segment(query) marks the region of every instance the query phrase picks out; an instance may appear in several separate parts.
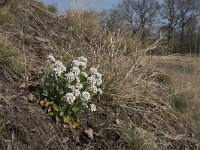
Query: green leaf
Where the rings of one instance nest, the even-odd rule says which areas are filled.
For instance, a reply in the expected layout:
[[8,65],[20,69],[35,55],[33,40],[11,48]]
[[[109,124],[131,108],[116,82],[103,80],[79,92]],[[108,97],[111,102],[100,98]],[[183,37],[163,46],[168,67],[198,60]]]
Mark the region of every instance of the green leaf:
[[59,113],[61,117],[62,116],[65,114],[62,112]]
[[81,111],[82,107],[82,102],[81,101],[77,101],[73,107],[72,110],[74,113],[77,113]]
[[54,103],[52,107],[53,107],[54,110],[58,112],[59,110],[58,106]]
[[42,96],[47,97],[48,95],[48,94],[43,92],[42,95]]
[[53,112],[49,112],[49,115],[52,116],[56,113]]
[[50,103],[51,102],[46,102],[45,105],[45,107],[48,107]]
[[63,90],[60,90],[59,94],[62,95],[65,93]]
[[66,115],[68,116],[63,116],[65,124],[66,123],[70,122],[70,116]]

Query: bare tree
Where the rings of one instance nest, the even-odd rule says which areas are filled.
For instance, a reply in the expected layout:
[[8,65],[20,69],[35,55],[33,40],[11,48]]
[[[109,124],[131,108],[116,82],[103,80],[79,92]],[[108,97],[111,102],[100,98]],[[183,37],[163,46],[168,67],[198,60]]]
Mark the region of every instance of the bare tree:
[[142,31],[142,41],[143,41],[145,36],[145,32],[146,28],[151,28],[152,23],[153,25],[154,20],[159,8],[159,5],[157,1],[153,0],[134,0],[136,1],[132,1],[132,5],[131,5],[133,10],[135,11],[136,17],[136,23],[141,31]]
[[180,36],[180,47],[182,50],[183,46],[183,41],[185,30],[186,25],[189,23],[191,23],[189,22],[200,14],[199,11],[199,5],[198,0],[178,0],[179,14],[179,19],[180,33],[181,31]]
[[[174,38],[172,38],[175,36],[174,33],[181,33],[175,35],[180,37],[180,44],[178,48],[179,48],[179,52],[185,51],[183,48],[184,44],[188,49],[188,45],[186,45],[190,39],[187,37],[189,37],[187,34],[184,40],[184,36],[187,28],[193,24],[194,24],[194,21],[199,14],[199,4],[200,4],[199,0],[164,0],[162,5],[161,14],[163,23],[168,26],[168,34],[167,38],[170,43],[173,44]],[[177,48],[177,44],[176,42],[176,46]]]
[[157,13],[160,7],[159,8],[159,4],[157,0],[122,0],[122,2],[118,4],[118,6],[111,11],[111,16],[119,23],[124,27],[129,29],[135,31],[136,27],[140,32],[141,30],[141,37],[142,41],[144,41],[146,32],[151,28],[151,26],[155,20]]
[[187,52],[191,53],[195,53],[197,51],[196,46],[196,44],[200,41],[197,41],[198,29],[198,20],[195,16],[194,18],[191,18],[189,22],[186,24],[185,29],[184,41],[184,45],[186,45],[187,51]]
[[168,29],[167,28],[168,32],[167,30],[168,34],[167,37],[168,41],[171,41],[173,34],[174,31],[177,26],[179,19],[179,9],[177,0],[164,0],[163,5],[162,3],[162,7],[161,11],[162,10],[161,14],[164,24],[166,24]]

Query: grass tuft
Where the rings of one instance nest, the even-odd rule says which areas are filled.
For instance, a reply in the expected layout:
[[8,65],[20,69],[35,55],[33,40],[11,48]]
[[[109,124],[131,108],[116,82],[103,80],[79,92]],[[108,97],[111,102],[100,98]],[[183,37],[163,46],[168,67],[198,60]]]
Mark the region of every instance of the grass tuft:
[[138,127],[133,128],[129,127],[125,127],[123,131],[123,135],[126,140],[128,144],[127,149],[130,150],[157,150],[158,148],[155,142],[156,138],[153,135],[141,128],[136,128]]
[[[9,81],[10,83],[14,83],[16,79],[18,81],[23,71],[24,63],[22,59],[22,55],[21,51],[12,45],[7,39],[3,38],[1,38],[0,43],[0,76],[3,78],[0,78]],[[2,37],[1,35],[0,37]]]
[[4,26],[5,25],[14,23],[14,16],[8,11],[1,11],[0,14],[0,26]]
[[46,6],[48,11],[52,12],[52,13],[56,14],[58,11],[56,7],[57,6],[51,5],[50,4]]
[[178,94],[173,95],[172,94],[171,99],[176,109],[182,113],[187,112],[188,105],[188,101],[186,96],[184,94],[180,93]]
[[13,46],[2,41],[0,41],[0,68],[3,69],[14,68],[14,67],[16,64],[19,53],[18,55],[16,48],[13,47]]
[[88,42],[92,40],[92,38],[100,37],[99,36],[101,31],[101,27],[100,22],[98,16],[98,14],[94,11],[88,11],[76,9],[72,9],[68,11],[65,16],[64,19],[68,28],[69,33],[72,33],[73,36],[78,38],[82,40],[87,40]]
[[165,85],[169,85],[171,82],[171,77],[166,74],[160,73],[156,75],[156,81],[158,81],[160,83]]

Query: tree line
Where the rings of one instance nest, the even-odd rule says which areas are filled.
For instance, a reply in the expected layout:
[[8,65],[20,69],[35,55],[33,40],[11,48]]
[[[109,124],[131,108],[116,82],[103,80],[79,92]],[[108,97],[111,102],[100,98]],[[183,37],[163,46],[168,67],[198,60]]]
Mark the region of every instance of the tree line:
[[133,36],[138,35],[141,40],[142,45],[145,45],[145,41],[149,39],[154,39],[157,37],[162,36],[163,43],[164,43],[171,47],[170,49],[170,53],[200,53],[200,1],[198,0],[122,0],[118,5],[107,11],[103,11],[102,14],[104,26],[109,30],[121,30],[128,36]]

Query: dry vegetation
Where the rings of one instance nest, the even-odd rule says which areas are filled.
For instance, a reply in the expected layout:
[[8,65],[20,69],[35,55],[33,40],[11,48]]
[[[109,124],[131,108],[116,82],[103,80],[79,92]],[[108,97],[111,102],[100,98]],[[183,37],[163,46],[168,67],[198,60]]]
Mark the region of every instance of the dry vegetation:
[[[171,85],[163,84],[158,82],[158,72],[154,68],[154,61],[152,57],[146,57],[145,52],[150,49],[156,48],[156,45],[151,45],[141,50],[140,41],[136,38],[128,39],[119,31],[115,33],[104,31],[101,26],[98,16],[95,12],[87,12],[79,10],[72,10],[65,15],[58,17],[48,9],[35,1],[18,1],[14,3],[10,0],[8,4],[1,6],[1,13],[5,12],[11,16],[13,21],[0,25],[2,37],[0,41],[0,93],[0,149],[76,149],[80,148],[95,149],[128,149],[132,150],[159,149],[199,149],[199,138],[198,127],[193,120],[186,117],[179,112],[171,101],[171,97],[176,92]],[[103,89],[104,93],[100,99],[96,99],[95,103],[98,107],[98,111],[93,114],[85,111],[80,114],[80,128],[76,129],[64,129],[53,122],[46,114],[38,104],[40,100],[38,93],[39,89],[37,83],[41,77],[45,64],[46,56],[51,53],[63,60],[68,61],[75,57],[83,55],[89,59],[91,63],[90,66],[97,67],[102,74],[104,82]],[[8,72],[15,86],[11,89],[5,90],[1,87],[10,82],[10,80],[2,80],[7,78],[7,67],[15,74]],[[173,79],[180,82],[180,75],[185,80],[189,81],[198,76],[187,76],[185,72],[177,73],[178,77]],[[195,97],[194,100],[199,97],[198,88],[189,82],[187,87],[192,89],[191,95]],[[91,141],[83,131],[88,128],[92,128],[94,133],[94,137]],[[184,92],[186,84],[179,82],[181,85],[178,93]],[[14,69],[20,65],[22,69]],[[199,117],[197,113],[195,117]],[[13,57],[16,55],[20,57]]]
[[199,56],[185,55],[171,55],[167,56],[160,56],[156,58],[155,62],[158,68],[172,80],[170,81],[169,82],[170,86],[172,86],[175,90],[175,94],[179,95],[179,99],[181,99],[175,102],[180,103],[178,106],[183,112],[183,114],[186,118],[195,120],[197,122],[197,126],[199,126],[199,118],[200,110],[199,106],[200,102],[199,100],[200,96],[199,90],[200,92],[200,67],[199,69],[200,58]]

